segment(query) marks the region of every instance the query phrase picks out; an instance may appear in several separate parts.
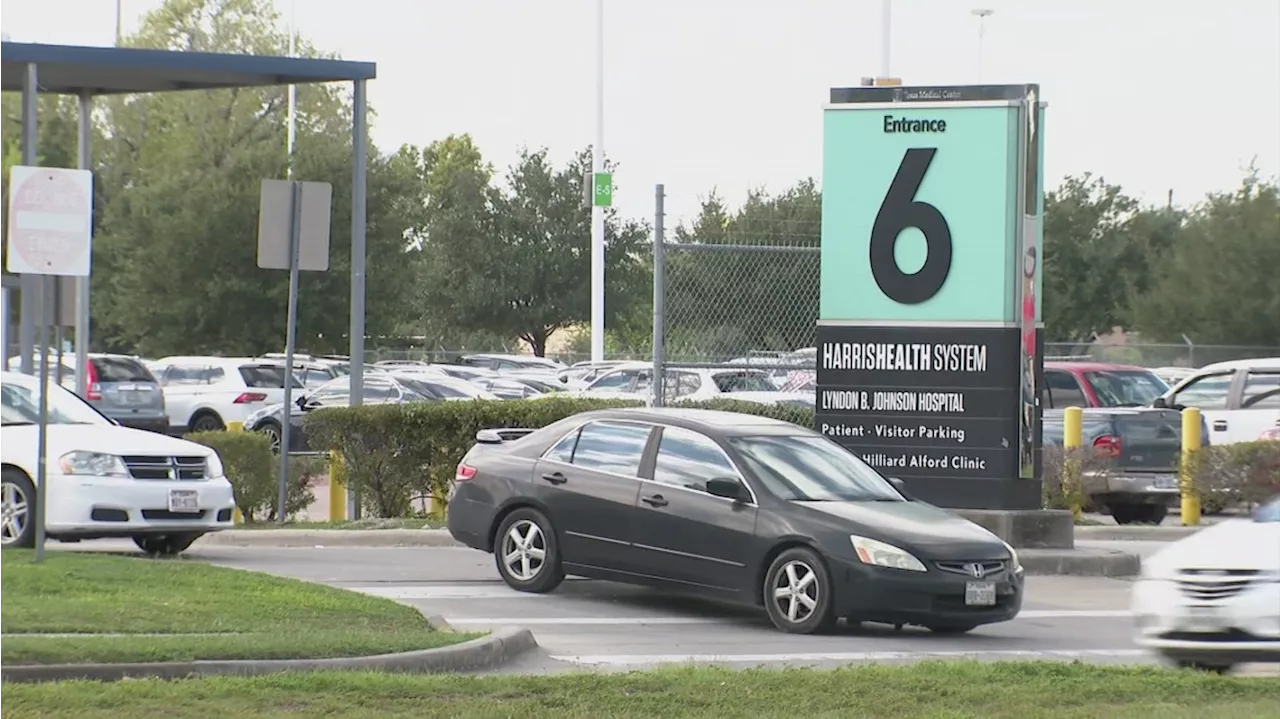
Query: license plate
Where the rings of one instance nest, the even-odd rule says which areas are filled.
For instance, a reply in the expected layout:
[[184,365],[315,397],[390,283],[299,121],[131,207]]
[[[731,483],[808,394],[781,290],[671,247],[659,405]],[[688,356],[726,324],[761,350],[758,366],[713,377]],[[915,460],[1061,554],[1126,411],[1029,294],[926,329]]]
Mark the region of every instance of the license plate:
[[198,492],[195,490],[171,490],[169,493],[169,511],[174,512],[193,513],[199,511]]
[[1181,622],[1187,631],[1210,633],[1222,632],[1225,628],[1225,621],[1217,607],[1207,606],[1192,606],[1186,608]]
[[1152,484],[1156,489],[1176,489],[1179,485],[1178,477],[1173,475],[1165,475],[1155,478]]
[[965,590],[965,604],[971,606],[993,606],[996,602],[996,584],[993,582],[967,582]]

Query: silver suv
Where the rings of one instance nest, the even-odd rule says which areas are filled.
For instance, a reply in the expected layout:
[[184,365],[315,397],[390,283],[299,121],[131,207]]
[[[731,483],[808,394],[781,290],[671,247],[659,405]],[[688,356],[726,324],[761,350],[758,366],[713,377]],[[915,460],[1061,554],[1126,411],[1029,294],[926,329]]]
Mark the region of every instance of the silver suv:
[[169,421],[165,410],[164,395],[154,375],[139,359],[124,355],[91,353],[88,359],[86,400],[101,413],[123,426],[165,433],[169,431]]

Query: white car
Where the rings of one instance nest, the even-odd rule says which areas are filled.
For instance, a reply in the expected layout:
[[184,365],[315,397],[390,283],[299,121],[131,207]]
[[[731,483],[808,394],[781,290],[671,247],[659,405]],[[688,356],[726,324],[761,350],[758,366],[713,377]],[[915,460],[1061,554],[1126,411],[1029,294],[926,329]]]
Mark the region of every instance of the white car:
[[[777,392],[777,388],[766,371],[755,369],[715,369],[669,367],[664,370],[664,393],[668,401],[681,400],[702,400],[725,396],[732,398],[738,392],[751,392],[759,402],[760,393]],[[648,402],[652,393],[652,363],[630,362],[618,366],[600,376],[584,389],[572,392],[571,396],[632,399]]]
[[1209,433],[1208,442],[1215,445],[1255,441],[1266,431],[1280,426],[1280,357],[1223,361],[1205,366],[1176,384],[1163,396],[1156,400],[1156,405],[1174,408],[1195,407],[1200,409]]
[[[47,427],[45,528],[48,538],[73,541],[109,537],[131,537],[143,551],[160,554],[179,554],[203,534],[233,526],[234,495],[217,453],[205,446],[166,435],[119,426],[71,392],[51,382],[47,384],[48,423]],[[3,463],[0,547],[33,546],[38,456],[39,379],[18,373],[3,372],[0,387],[3,427],[0,431],[0,457]]]
[[1132,592],[1132,608],[1137,626],[1137,642],[1179,665],[1224,672],[1241,663],[1280,662],[1280,495],[1260,507],[1251,518],[1226,520],[1170,545],[1144,561],[1142,574]]
[[[282,363],[273,359],[259,360],[247,358],[176,357],[157,360],[153,371],[163,390],[171,431],[178,433],[223,430],[230,421],[244,423],[250,414],[261,408],[283,402],[285,371]],[[295,375],[293,382],[295,398],[306,389]]]

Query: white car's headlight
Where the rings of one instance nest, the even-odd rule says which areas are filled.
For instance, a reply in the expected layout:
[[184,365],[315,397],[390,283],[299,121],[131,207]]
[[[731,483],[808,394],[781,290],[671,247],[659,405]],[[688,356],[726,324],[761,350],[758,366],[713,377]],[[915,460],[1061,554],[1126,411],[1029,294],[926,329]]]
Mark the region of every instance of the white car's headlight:
[[1010,569],[1015,572],[1019,572],[1022,571],[1022,566],[1018,554],[1012,545],[1002,540],[1002,542],[1011,556],[1010,565]]
[[71,451],[59,457],[59,465],[63,474],[68,475],[98,476],[107,477],[131,477],[130,473],[123,461],[119,456],[104,453],[84,451]]
[[214,452],[205,458],[205,478],[215,478],[224,476],[224,468],[219,456]]
[[850,540],[860,561],[869,565],[920,572],[924,572],[928,569],[918,558],[898,547],[876,540],[856,535],[850,535]]

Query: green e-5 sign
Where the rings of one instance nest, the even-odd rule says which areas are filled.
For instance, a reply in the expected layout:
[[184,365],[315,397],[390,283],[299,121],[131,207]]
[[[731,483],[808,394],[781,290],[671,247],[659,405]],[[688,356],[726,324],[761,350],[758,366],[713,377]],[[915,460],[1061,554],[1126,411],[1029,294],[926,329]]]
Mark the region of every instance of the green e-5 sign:
[[893,322],[1006,322],[1014,319],[1017,275],[1018,107],[1008,100],[985,101],[861,102],[829,105],[824,114],[824,149],[820,315],[821,320]]

